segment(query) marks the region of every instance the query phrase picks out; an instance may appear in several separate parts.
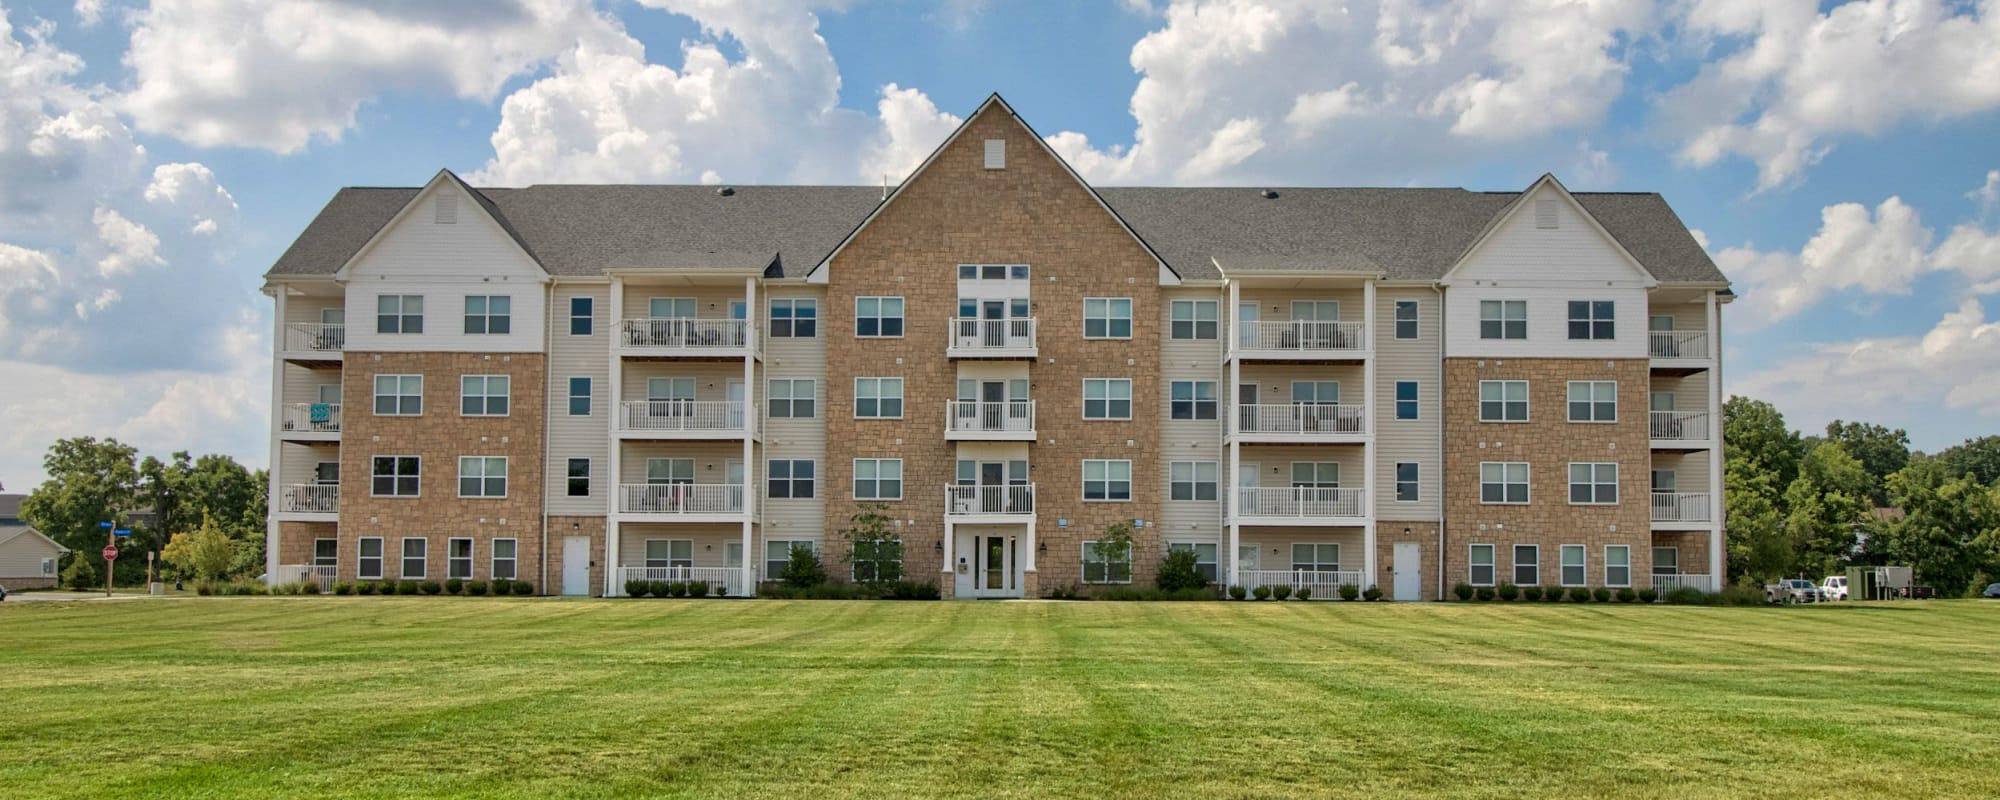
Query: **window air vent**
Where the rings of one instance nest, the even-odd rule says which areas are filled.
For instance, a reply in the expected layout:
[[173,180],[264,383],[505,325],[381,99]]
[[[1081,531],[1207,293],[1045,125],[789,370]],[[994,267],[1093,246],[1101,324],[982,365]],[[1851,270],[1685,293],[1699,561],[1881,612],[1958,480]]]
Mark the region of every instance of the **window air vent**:
[[986,139],[984,143],[984,169],[1005,169],[1005,139]]
[[454,194],[446,193],[441,193],[434,199],[434,224],[456,224],[457,220],[458,197]]
[[1552,198],[1543,198],[1536,201],[1536,227],[1540,229],[1556,229],[1558,225],[1558,214],[1557,201]]

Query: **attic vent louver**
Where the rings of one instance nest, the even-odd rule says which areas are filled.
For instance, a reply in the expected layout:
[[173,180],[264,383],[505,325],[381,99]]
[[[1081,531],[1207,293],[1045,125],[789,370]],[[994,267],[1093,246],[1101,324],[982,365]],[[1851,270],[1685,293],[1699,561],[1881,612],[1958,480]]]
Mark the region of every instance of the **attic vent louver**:
[[717,190],[717,195],[725,197],[732,196],[736,193],[733,187],[722,187]]
[[434,199],[434,224],[456,224],[457,218],[458,197],[454,194],[448,193],[441,193]]
[[1552,198],[1537,199],[1535,213],[1536,225],[1537,229],[1556,229],[1558,225],[1558,210],[1557,201]]
[[1005,169],[1005,139],[986,139],[984,143],[984,169]]
[[1260,196],[1265,199],[1276,199],[1280,196],[1277,191],[1269,189],[1260,190]]

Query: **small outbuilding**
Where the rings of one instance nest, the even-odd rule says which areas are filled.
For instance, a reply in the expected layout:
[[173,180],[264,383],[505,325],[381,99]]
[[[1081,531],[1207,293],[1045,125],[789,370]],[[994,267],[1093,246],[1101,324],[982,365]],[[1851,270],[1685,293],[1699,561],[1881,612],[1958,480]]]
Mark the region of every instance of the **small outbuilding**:
[[69,550],[33,528],[18,524],[0,524],[0,585],[11,591],[15,590],[56,587],[58,580],[58,559]]

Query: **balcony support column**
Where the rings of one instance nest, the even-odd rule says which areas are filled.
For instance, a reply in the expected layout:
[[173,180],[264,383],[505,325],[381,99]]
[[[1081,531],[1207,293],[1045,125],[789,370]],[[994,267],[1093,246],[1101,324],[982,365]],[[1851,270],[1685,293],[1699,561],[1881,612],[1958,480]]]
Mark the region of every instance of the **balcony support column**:
[[1240,532],[1241,458],[1240,423],[1243,412],[1240,406],[1241,390],[1240,335],[1243,323],[1238,317],[1240,313],[1240,282],[1228,281],[1227,318],[1232,322],[1227,331],[1228,343],[1226,354],[1228,383],[1221,393],[1229,399],[1225,405],[1228,410],[1225,427],[1228,443],[1228,468],[1223,489],[1228,539],[1226,556],[1229,569],[1226,579],[1228,586],[1240,585]]
[[609,486],[604,548],[604,585],[602,597],[615,597],[622,594],[622,584],[619,580],[619,546],[621,535],[621,505],[624,493],[621,466],[623,445],[617,434],[623,422],[622,390],[624,365],[623,356],[623,311],[624,288],[622,279],[614,278],[609,287],[610,357],[608,367],[608,385],[603,406],[611,417],[607,432],[608,474]]
[[755,452],[755,444],[758,434],[761,407],[756,399],[756,368],[760,329],[757,323],[757,278],[745,278],[746,317],[745,322],[744,394],[741,412],[744,424],[742,445],[743,461],[743,485],[739,488],[744,499],[742,531],[743,549],[742,567],[747,593],[754,595],[752,547],[754,525],[761,516],[758,512],[762,493],[754,493],[750,490],[759,482]]
[[1707,333],[1711,350],[1707,386],[1708,390],[1710,507],[1709,512],[1709,573],[1719,586],[1724,578],[1725,561],[1724,526],[1724,458],[1721,425],[1721,356],[1719,319],[1720,301],[1712,291],[1706,299]]
[[1377,376],[1375,355],[1377,334],[1376,282],[1371,278],[1363,283],[1364,340],[1364,402],[1361,421],[1363,438],[1364,470],[1361,512],[1366,520],[1364,527],[1364,563],[1366,572],[1363,579],[1364,587],[1377,585],[1376,505],[1373,494],[1378,491],[1377,474],[1378,468],[1373,419],[1377,409]]
[[952,599],[955,594],[955,572],[954,568],[955,532],[955,525],[948,512],[944,519],[941,546],[942,557],[939,584],[941,598]]
[[1032,598],[1039,595],[1038,571],[1036,566],[1037,536],[1036,518],[1031,516],[1025,525],[1025,536],[1022,554],[1023,574],[1022,585],[1025,597]]
[[274,289],[275,305],[273,317],[274,327],[274,341],[272,369],[272,408],[277,411],[271,419],[269,469],[267,475],[267,508],[272,512],[266,515],[266,574],[274,586],[277,579],[281,528],[275,512],[280,509],[280,487],[284,478],[281,470],[282,458],[279,428],[282,410],[285,363],[281,356],[286,344],[286,311],[288,303],[288,289],[283,284]]

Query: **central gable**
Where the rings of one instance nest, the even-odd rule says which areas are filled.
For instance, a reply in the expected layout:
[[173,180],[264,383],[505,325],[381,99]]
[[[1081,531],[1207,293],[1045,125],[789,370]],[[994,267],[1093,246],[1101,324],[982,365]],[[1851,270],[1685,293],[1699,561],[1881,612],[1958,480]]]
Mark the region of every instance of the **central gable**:
[[1577,202],[1574,197],[1551,176],[1544,176],[1506,207],[1467,250],[1441,281],[1448,286],[1496,285],[1505,286],[1555,286],[1581,283],[1599,287],[1648,288],[1658,285],[1650,273]]
[[396,216],[378,230],[335,274],[337,280],[381,279],[396,280],[457,280],[485,282],[492,278],[539,283],[547,280],[547,273],[476,192],[448,171],[439,171]]

